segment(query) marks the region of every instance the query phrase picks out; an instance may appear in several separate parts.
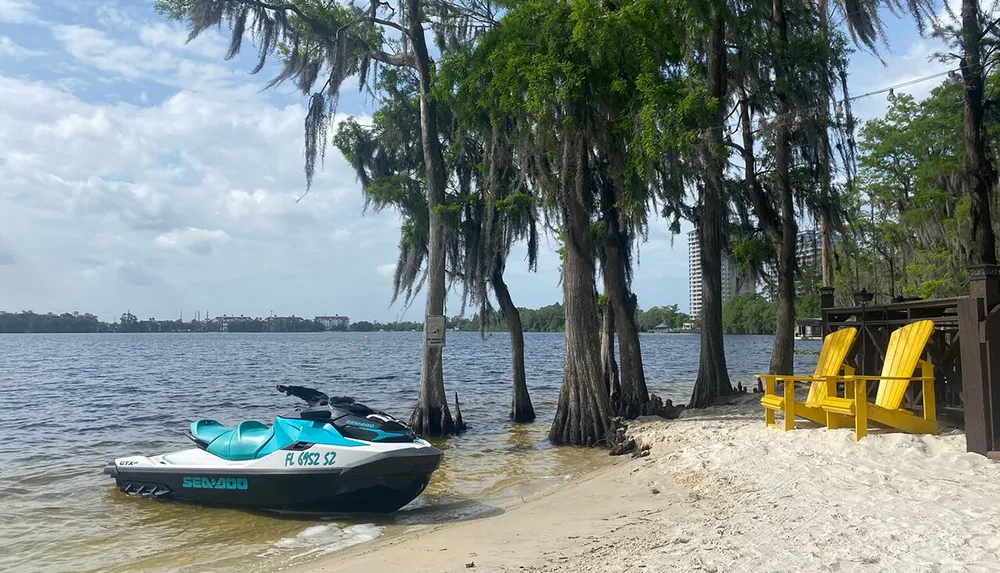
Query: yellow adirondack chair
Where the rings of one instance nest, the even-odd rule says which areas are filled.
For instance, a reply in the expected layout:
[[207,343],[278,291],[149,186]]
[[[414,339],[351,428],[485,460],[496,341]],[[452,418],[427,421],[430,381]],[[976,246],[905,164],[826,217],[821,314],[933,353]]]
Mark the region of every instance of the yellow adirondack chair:
[[[764,380],[765,390],[761,403],[765,410],[765,422],[767,426],[775,426],[775,412],[780,411],[784,414],[784,430],[788,431],[794,428],[794,421],[797,416],[822,424],[827,424],[826,413],[821,407],[822,401],[827,397],[829,380],[835,380],[842,369],[848,375],[854,374],[854,369],[843,363],[857,335],[857,328],[850,327],[837,330],[824,338],[819,357],[812,376],[759,374],[754,376]],[[811,383],[810,391],[805,402],[794,401],[794,386],[796,382],[806,382]],[[777,395],[775,389],[777,380],[784,382],[784,395]]]
[[[934,329],[934,321],[922,320],[901,327],[891,334],[881,375],[877,376],[845,376],[845,397],[837,397],[835,389],[836,380],[829,380],[827,394],[820,407],[828,413],[827,422],[828,428],[833,429],[853,419],[855,427],[855,441],[866,436],[868,420],[910,433],[938,434],[939,429],[936,418],[933,365],[921,359],[926,345]],[[902,402],[909,383],[915,381],[922,382],[923,416],[919,417],[909,410],[902,408]],[[867,385],[868,381],[879,381],[875,403],[867,402]],[[921,371],[921,376],[912,376],[918,367]]]

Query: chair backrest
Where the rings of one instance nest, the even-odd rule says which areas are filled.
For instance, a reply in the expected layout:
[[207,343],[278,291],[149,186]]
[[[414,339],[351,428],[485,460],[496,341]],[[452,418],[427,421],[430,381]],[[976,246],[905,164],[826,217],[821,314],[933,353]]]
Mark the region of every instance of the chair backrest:
[[[857,334],[857,329],[853,327],[847,327],[835,331],[824,337],[823,342],[813,375],[815,377],[836,376],[840,371]],[[827,384],[814,382],[810,386],[810,390],[805,404],[811,406],[817,406],[827,397]]]
[[[888,377],[912,377],[924,352],[925,347],[934,329],[934,323],[930,320],[921,320],[902,327],[892,332],[889,341],[881,374]],[[909,381],[901,380],[886,380],[882,379],[879,383],[875,404],[888,409],[898,409],[901,405],[905,392],[909,385]]]

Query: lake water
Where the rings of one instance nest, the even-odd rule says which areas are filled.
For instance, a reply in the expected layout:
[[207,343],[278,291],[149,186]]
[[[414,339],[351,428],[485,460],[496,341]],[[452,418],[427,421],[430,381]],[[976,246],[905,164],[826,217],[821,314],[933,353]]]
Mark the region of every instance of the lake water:
[[[510,405],[509,342],[506,334],[448,333],[445,361],[446,388],[452,397],[457,390],[469,432],[439,443],[446,457],[425,493],[405,509],[381,521],[336,522],[134,499],[117,492],[112,479],[101,472],[105,463],[118,455],[159,453],[192,446],[182,433],[193,420],[208,417],[230,425],[249,418],[270,422],[276,414],[292,411],[298,400],[275,391],[275,384],[290,383],[320,388],[330,394],[347,395],[407,420],[418,390],[421,333],[205,334],[1,335],[0,344],[0,571],[260,571],[290,568],[319,555],[411,527],[472,517],[492,510],[505,499],[552,486],[608,460],[606,451],[550,447],[545,437],[558,399],[564,348],[562,333],[525,333],[527,380],[538,421],[528,425],[512,425],[506,418]],[[640,339],[649,389],[678,403],[687,402],[698,364],[699,336],[648,334]],[[767,336],[727,336],[727,360],[733,382],[750,383],[752,372],[766,372],[772,338]],[[796,371],[812,371],[815,355],[796,354]],[[796,349],[817,351],[820,341],[796,341]]]

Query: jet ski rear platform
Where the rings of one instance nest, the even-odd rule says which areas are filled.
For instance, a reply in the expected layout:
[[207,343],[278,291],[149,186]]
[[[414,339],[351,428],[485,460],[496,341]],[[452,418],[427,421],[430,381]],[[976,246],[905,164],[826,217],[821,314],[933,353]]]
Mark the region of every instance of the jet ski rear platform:
[[160,455],[122,457],[109,462],[103,471],[114,478],[120,490],[131,495],[206,504],[283,511],[333,513],[393,513],[420,495],[439,465],[444,453],[418,437],[402,422],[348,398],[331,398],[316,390],[295,386],[278,386],[279,390],[306,400],[309,406],[292,415],[276,417],[271,426],[250,419],[230,428],[212,419],[195,420],[186,434],[198,447]]

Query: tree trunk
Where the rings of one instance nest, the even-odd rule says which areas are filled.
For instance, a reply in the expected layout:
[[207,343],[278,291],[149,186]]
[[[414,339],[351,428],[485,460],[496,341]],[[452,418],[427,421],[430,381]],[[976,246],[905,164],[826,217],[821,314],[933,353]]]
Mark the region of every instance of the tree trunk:
[[[829,132],[826,122],[830,112],[829,59],[824,62],[822,93],[820,95],[822,104],[824,125],[820,135],[818,155],[821,192],[820,211],[821,259],[822,286],[827,287],[833,286],[833,259],[831,234],[833,230],[833,222],[832,213],[833,205],[831,179],[831,155]],[[828,37],[828,6],[826,0],[819,0],[817,5],[819,28],[820,35],[825,41]]]
[[996,181],[996,172],[987,157],[984,99],[984,79],[981,44],[982,37],[979,4],[976,0],[963,0],[961,13],[962,19],[962,43],[964,51],[961,67],[964,84],[964,160],[966,187],[971,199],[972,257],[973,264],[997,264],[996,241],[991,221],[990,200]]
[[820,215],[821,231],[821,258],[822,280],[822,287],[833,287],[833,259],[832,232],[833,223],[829,213],[825,211]]
[[[724,105],[719,105],[709,120],[711,140],[703,144],[701,151],[704,175],[698,230],[702,276],[702,290],[701,341],[699,367],[689,407],[702,407],[710,405],[714,399],[733,392],[728,375],[723,339],[721,274],[722,232],[727,216],[724,198],[723,178],[724,172],[723,141]],[[726,65],[725,22],[721,15],[716,15],[716,25],[707,45],[707,81],[708,95],[722,103],[726,97]]]
[[595,297],[595,275],[594,256],[590,234],[590,192],[586,178],[587,148],[581,134],[568,134],[564,145],[562,165],[562,228],[564,239],[563,281],[565,318],[565,352],[564,375],[555,416],[549,435],[550,441],[557,445],[596,445],[606,439],[610,417],[609,398],[601,376],[598,320]]
[[512,403],[509,416],[516,423],[532,422],[535,418],[535,414],[527,388],[524,361],[524,342],[523,329],[519,313],[510,296],[509,291],[503,279],[502,265],[498,265],[492,276],[491,282],[493,290],[496,295],[509,332],[512,356],[512,376],[513,384]]
[[790,108],[788,103],[789,75],[785,62],[788,46],[788,29],[782,0],[773,0],[772,4],[774,25],[776,29],[775,92],[778,101],[777,116],[784,119],[776,122],[775,139],[775,173],[778,181],[777,190],[780,204],[781,238],[778,251],[778,316],[770,364],[770,372],[774,374],[790,374],[793,362],[794,344],[794,304],[795,294],[794,281],[797,228],[794,211],[793,195],[790,178],[791,147],[790,142]]
[[[601,359],[602,373],[612,410],[617,410],[621,393],[621,386],[618,366],[615,356],[615,311],[610,299],[606,297],[606,301],[604,305],[602,316]],[[607,280],[605,276],[605,292],[607,292]]]
[[608,305],[612,307],[612,312],[618,337],[621,366],[620,386],[621,391],[615,404],[616,414],[632,420],[642,414],[650,399],[644,375],[638,330],[635,320],[635,305],[626,281],[625,257],[621,251],[629,247],[621,229],[618,212],[615,206],[615,195],[613,183],[605,176],[602,183],[602,195],[601,199],[603,220],[605,224],[604,243],[604,261],[605,293],[608,297]]
[[[420,0],[406,0],[406,18],[409,25],[409,34],[416,62],[419,80],[421,140],[426,172],[429,214],[428,269],[426,282],[427,294],[425,315],[443,315],[446,292],[445,281],[444,222],[438,210],[445,202],[445,168],[438,134],[436,105],[430,96],[431,61],[427,49],[423,30]],[[426,323],[423,341],[420,386],[417,402],[409,422],[413,430],[423,436],[443,436],[461,431],[456,427],[448,406],[443,377],[442,348],[428,345]]]

